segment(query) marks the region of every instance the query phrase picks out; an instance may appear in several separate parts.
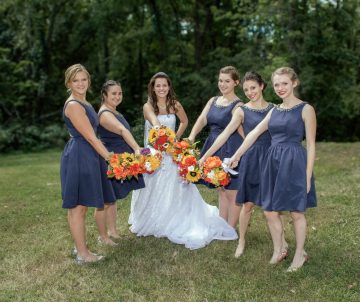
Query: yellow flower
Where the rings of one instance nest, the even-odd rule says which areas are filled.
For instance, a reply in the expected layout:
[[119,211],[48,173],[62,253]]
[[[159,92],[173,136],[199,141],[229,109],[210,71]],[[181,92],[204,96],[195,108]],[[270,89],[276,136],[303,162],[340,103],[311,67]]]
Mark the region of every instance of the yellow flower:
[[188,171],[188,173],[186,175],[186,180],[190,182],[197,182],[201,177],[201,173],[199,169],[196,169],[192,171]]
[[151,130],[150,128],[148,139],[149,143],[153,144],[156,140],[158,136],[157,130],[153,128]]

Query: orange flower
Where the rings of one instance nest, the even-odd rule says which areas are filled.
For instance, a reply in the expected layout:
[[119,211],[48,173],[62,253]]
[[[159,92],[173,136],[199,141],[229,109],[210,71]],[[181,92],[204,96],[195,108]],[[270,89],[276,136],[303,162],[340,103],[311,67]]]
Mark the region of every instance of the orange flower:
[[182,160],[181,163],[184,165],[188,166],[192,166],[196,165],[197,162],[195,157],[191,155],[187,155],[189,156],[185,156]]
[[160,136],[164,136],[166,133],[166,129],[162,128],[160,128],[158,132],[159,137]]
[[204,163],[204,167],[206,167],[208,169],[213,169],[219,167],[221,167],[222,162],[219,157],[215,156],[211,157],[210,157],[206,159]]

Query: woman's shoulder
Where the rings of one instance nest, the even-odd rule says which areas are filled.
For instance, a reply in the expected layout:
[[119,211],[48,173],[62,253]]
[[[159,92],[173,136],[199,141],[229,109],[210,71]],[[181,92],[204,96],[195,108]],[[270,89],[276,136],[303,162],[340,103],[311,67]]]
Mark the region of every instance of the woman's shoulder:
[[145,110],[149,111],[148,110],[154,111],[154,109],[152,105],[148,99],[144,104],[143,107],[144,112]]

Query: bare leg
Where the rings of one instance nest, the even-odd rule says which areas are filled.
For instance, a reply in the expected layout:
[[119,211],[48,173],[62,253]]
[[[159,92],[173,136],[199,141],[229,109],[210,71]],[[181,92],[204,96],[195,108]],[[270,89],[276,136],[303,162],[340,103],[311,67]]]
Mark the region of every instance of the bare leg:
[[294,225],[296,241],[296,249],[294,257],[292,262],[289,268],[289,270],[295,270],[303,266],[307,259],[307,255],[304,249],[304,247],[306,236],[306,229],[307,225],[306,220],[304,213],[298,212],[291,212],[291,215]]
[[282,238],[283,228],[279,213],[280,212],[272,211],[264,211],[264,213],[267,219],[268,225],[272,239],[273,243],[273,255],[270,261],[270,264],[275,264],[281,261],[282,255],[281,256],[282,248]]
[[245,246],[245,237],[253,209],[255,205],[251,202],[247,202],[245,203],[244,203],[241,209],[239,219],[239,242],[236,250],[235,255],[236,258],[240,257],[243,253]]
[[236,190],[225,190],[226,197],[228,202],[228,209],[227,207],[228,215],[227,214],[228,219],[227,220],[229,224],[230,225],[235,228],[239,220],[239,217],[241,208],[240,206],[236,204],[236,196],[238,191]]
[[86,237],[85,220],[87,209],[87,207],[79,205],[74,208],[68,209],[68,221],[71,233],[79,256],[86,261],[96,261],[97,257],[90,252],[87,247],[86,242]]
[[116,245],[116,243],[112,241],[109,237],[107,233],[106,226],[106,221],[105,210],[103,209],[95,209],[95,211],[94,215],[98,230],[99,234],[99,242],[109,245],[113,245],[112,246]]
[[287,252],[288,250],[288,243],[286,242],[285,235],[285,214],[281,212],[280,211],[280,216],[283,227],[282,240],[282,250],[283,252]]
[[219,214],[224,220],[228,221],[228,202],[225,190],[222,188],[218,188],[220,189],[217,189],[219,196]]
[[120,238],[119,234],[117,230],[116,224],[117,216],[117,204],[115,203],[110,203],[112,204],[107,204],[105,205],[105,209],[106,223],[108,228],[108,232],[109,236],[110,236],[117,239]]

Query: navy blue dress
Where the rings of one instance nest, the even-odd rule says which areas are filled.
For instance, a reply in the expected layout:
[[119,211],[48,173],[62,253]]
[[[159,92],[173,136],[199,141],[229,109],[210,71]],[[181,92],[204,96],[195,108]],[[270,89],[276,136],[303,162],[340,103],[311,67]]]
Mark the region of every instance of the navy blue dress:
[[101,184],[100,160],[100,156],[95,150],[75,128],[69,118],[65,116],[65,108],[69,102],[76,102],[83,106],[86,111],[86,114],[95,132],[96,132],[99,122],[97,114],[91,105],[85,104],[77,100],[70,100],[65,103],[63,111],[63,118],[71,137],[65,147],[61,159],[60,171],[63,208],[73,208],[79,205],[90,207],[103,208],[104,204],[103,194]]
[[[236,202],[240,204],[250,201],[261,207],[260,186],[261,174],[266,154],[271,143],[271,138],[270,133],[267,131],[260,135],[256,141],[247,151],[242,157],[239,166],[238,173],[239,171],[238,182],[238,191],[236,199]],[[244,113],[243,129],[246,137],[265,117],[269,111],[274,107],[270,102],[266,108],[259,110],[250,108],[245,105],[241,107]]]
[[305,125],[302,118],[302,111],[306,103],[302,102],[289,109],[283,109],[276,105],[272,112],[268,127],[270,133],[272,138],[271,145],[268,151],[266,160],[263,171],[261,182],[261,188],[262,208],[267,211],[291,211],[304,212],[307,208],[316,207],[316,196],[313,176],[311,180],[311,188],[309,193],[306,192],[306,175],[307,155],[306,150],[301,143],[305,136]]
[[[205,142],[201,151],[201,156],[203,156],[206,152],[213,144],[217,138],[229,124],[232,118],[232,111],[236,105],[237,105],[242,101],[237,100],[227,106],[223,106],[215,104],[218,98],[219,97],[215,97],[208,112],[207,117],[207,123],[210,128],[210,132]],[[224,144],[213,156],[218,156],[222,160],[225,158],[229,158],[233,155],[243,142],[243,139],[240,135],[236,129]],[[236,190],[236,181],[239,175],[231,175],[231,181],[229,185],[225,186],[226,189],[231,190]],[[214,188],[214,186],[205,182],[199,182],[204,184],[210,188]]]
[[[144,188],[145,184],[142,175],[139,175],[138,179],[132,178],[129,180],[125,180],[122,182],[114,178],[110,179],[106,177],[106,173],[108,165],[105,160],[101,160],[101,172],[104,177],[102,179],[103,191],[105,203],[110,203],[114,202],[119,199],[122,199],[126,197],[130,191],[142,188]],[[99,125],[98,134],[101,140],[104,144],[108,151],[116,153],[122,153],[126,152],[133,153],[133,149],[126,143],[122,136],[112,132]],[[115,113],[109,110],[103,110],[99,112],[99,118],[103,112],[107,111],[112,113],[123,126],[130,131],[130,127],[128,123],[124,117],[120,114]]]

